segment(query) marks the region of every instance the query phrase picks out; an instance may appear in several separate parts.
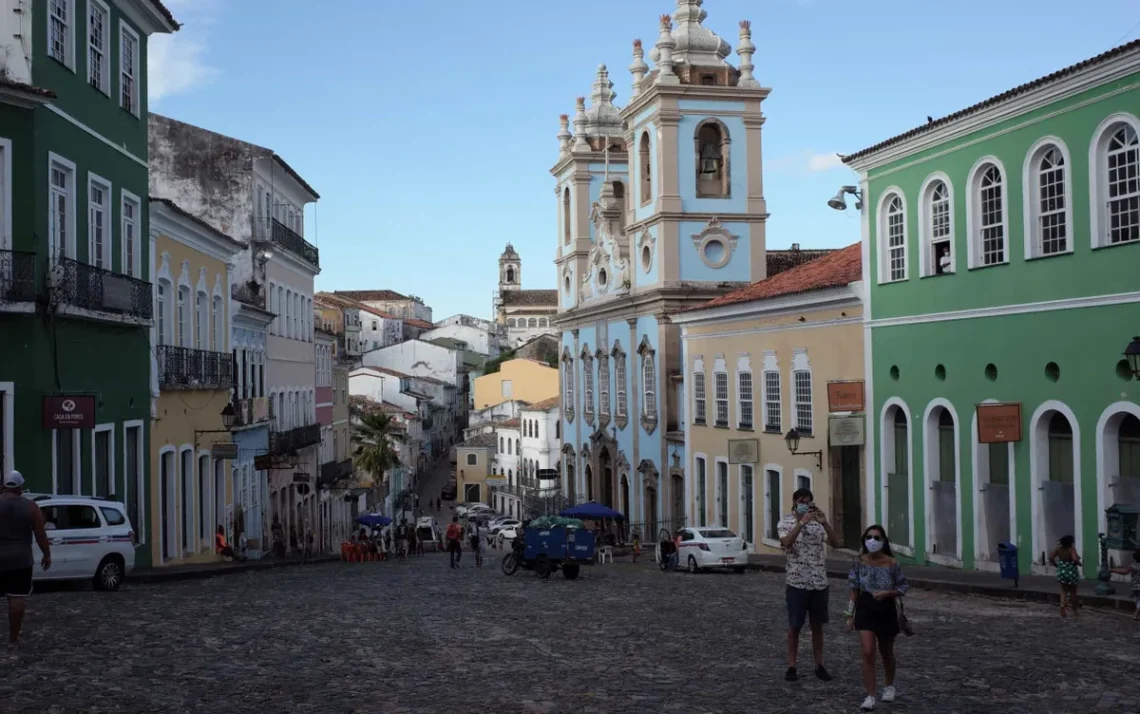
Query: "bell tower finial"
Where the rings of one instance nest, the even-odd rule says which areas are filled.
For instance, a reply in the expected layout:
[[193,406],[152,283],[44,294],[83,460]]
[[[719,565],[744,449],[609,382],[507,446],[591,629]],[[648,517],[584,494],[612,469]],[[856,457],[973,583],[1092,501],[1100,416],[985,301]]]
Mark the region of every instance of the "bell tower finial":
[[630,65],[629,70],[633,78],[632,96],[635,97],[641,94],[642,90],[642,83],[648,70],[648,66],[644,60],[644,51],[642,41],[636,38],[633,42],[633,61]]
[[587,120],[585,112],[585,97],[580,96],[576,98],[576,110],[573,121],[574,129],[574,140],[572,149],[574,152],[589,151],[589,146],[586,135],[586,126]]
[[739,68],[740,74],[738,86],[746,88],[759,88],[760,84],[753,75],[754,65],[752,61],[756,48],[751,39],[751,23],[748,19],[739,22],[740,30],[740,41],[737,52],[741,59]]
[[655,46],[654,59],[659,71],[656,80],[657,85],[679,85],[679,77],[675,74],[672,52],[676,45],[672,35],[672,21],[670,15],[666,14],[660,16],[660,34]]
[[569,117],[566,113],[559,116],[560,128],[557,138],[559,142],[560,158],[565,158],[570,153],[570,143],[572,136],[569,130]]

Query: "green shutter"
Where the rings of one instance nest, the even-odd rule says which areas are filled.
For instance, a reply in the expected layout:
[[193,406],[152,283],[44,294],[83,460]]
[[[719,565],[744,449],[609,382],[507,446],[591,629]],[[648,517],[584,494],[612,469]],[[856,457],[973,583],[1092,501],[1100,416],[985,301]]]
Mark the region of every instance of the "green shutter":
[[1008,452],[1008,445],[1005,443],[993,443],[985,445],[988,447],[987,451],[989,470],[989,483],[997,485],[1009,485]]
[[954,431],[954,426],[939,426],[938,430],[939,450],[939,481],[955,482],[956,461]]

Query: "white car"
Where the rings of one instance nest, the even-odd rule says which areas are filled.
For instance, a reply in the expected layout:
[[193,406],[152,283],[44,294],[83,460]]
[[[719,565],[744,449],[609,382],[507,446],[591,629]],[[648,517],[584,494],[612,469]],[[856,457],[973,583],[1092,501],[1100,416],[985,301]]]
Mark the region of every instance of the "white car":
[[134,567],[137,539],[123,503],[95,497],[27,494],[37,504],[43,513],[47,538],[51,546],[52,562],[50,569],[45,572],[41,565],[42,553],[33,540],[34,581],[89,580],[97,590],[116,591]]
[[468,515],[468,513],[474,510],[490,510],[490,507],[485,504],[477,502],[468,502],[470,503],[459,504],[454,507],[455,514],[461,517]]
[[501,531],[508,528],[517,529],[521,526],[521,521],[507,517],[492,521],[489,525],[491,535],[496,535]]
[[743,573],[748,565],[748,554],[746,542],[729,529],[717,526],[708,527],[687,527],[680,530],[679,566],[687,568],[692,574],[709,568],[730,568],[736,572]]
[[518,537],[521,528],[521,524],[516,525],[509,525],[501,528],[494,534],[496,538],[501,536],[504,541],[513,540]]

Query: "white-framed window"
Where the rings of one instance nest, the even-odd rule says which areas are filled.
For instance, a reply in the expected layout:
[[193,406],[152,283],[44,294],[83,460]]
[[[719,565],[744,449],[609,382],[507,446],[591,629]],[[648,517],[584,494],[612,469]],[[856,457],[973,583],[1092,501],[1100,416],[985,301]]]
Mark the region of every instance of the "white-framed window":
[[764,430],[771,432],[782,432],[781,383],[781,376],[779,370],[766,368],[764,372],[764,391],[763,395],[764,407]]
[[53,475],[53,493],[63,495],[77,495],[82,493],[80,457],[80,429],[58,429],[52,431],[53,449],[52,455]]
[[197,350],[205,350],[209,349],[209,340],[210,332],[208,328],[208,297],[206,292],[199,290],[196,294],[195,299],[194,324],[194,345]]
[[1108,117],[1099,127],[1090,148],[1090,178],[1093,184],[1094,203],[1091,213],[1093,247],[1104,247],[1140,241],[1140,122],[1134,115],[1121,113]]
[[694,424],[704,425],[706,423],[707,405],[707,400],[705,379],[705,375],[703,371],[694,371],[693,377],[694,381],[693,395],[694,403]]
[[138,278],[142,277],[141,266],[141,253],[139,240],[140,210],[140,203],[138,198],[125,190],[121,190],[121,222],[122,272],[129,276]]
[[139,542],[145,544],[147,540],[146,513],[148,505],[142,496],[146,493],[144,462],[144,442],[142,421],[124,422],[123,459],[123,472],[126,489],[125,499],[128,516]]
[[611,413],[610,406],[610,380],[609,359],[607,355],[603,354],[598,356],[598,367],[599,413],[603,415],[608,415]]
[[190,312],[191,290],[189,286],[181,285],[178,290],[176,307],[177,311],[176,319],[178,332],[178,340],[177,344],[182,347],[190,347],[192,344],[192,328]]
[[76,258],[75,224],[75,206],[76,202],[75,191],[75,164],[49,152],[49,237],[52,264],[56,256],[72,258]]
[[920,190],[919,199],[920,268],[922,276],[940,275],[953,273],[955,264],[953,195],[951,182],[944,173],[938,172],[926,178]]
[[[584,399],[583,410],[585,415],[592,415],[594,412],[594,360],[592,356],[586,355],[583,359],[583,389]],[[588,352],[588,345],[586,349]]]
[[11,153],[12,141],[0,136],[0,249],[11,249],[12,243],[10,220],[12,214],[11,197]]
[[121,496],[116,489],[115,476],[115,431],[113,423],[97,424],[91,432],[91,453],[92,495],[97,497],[106,498],[113,495]]
[[164,279],[158,279],[156,287],[156,334],[157,344],[162,345],[171,344],[169,331],[170,327],[168,317],[169,302],[171,298],[171,283]]
[[977,162],[970,174],[967,215],[970,255],[970,267],[976,268],[1007,263],[1009,258],[1007,242],[1008,230],[1008,212],[1006,204],[1005,171],[996,158],[986,157]]
[[112,189],[110,183],[94,174],[89,174],[88,189],[89,208],[88,225],[89,240],[88,251],[88,264],[109,271],[112,265],[111,256],[112,241],[111,220],[111,197]]
[[110,17],[109,8],[100,0],[89,0],[88,5],[87,44],[88,70],[88,81],[90,85],[109,97],[109,84]]
[[738,409],[738,427],[744,429],[752,429],[754,425],[754,392],[752,375],[751,371],[737,371]]
[[501,380],[501,396],[506,399],[511,398],[513,393],[513,387],[512,380]]
[[728,376],[726,372],[718,371],[714,373],[714,392],[716,415],[715,425],[724,427],[728,426],[729,412],[729,395]]
[[284,290],[284,328],[280,334],[285,337],[289,338],[293,337],[292,323],[293,315],[293,310],[292,306],[293,302],[291,290]]
[[225,351],[224,327],[225,327],[223,300],[221,295],[214,295],[212,299],[213,351]]
[[140,112],[139,89],[139,80],[138,76],[140,61],[139,36],[127,23],[120,22],[120,106],[134,115],[139,116]]
[[15,432],[14,411],[14,396],[15,386],[13,382],[0,382],[0,467],[5,475],[14,468],[14,436]]
[[615,391],[615,416],[624,417],[628,415],[627,365],[626,360],[626,354],[617,352],[614,357]]
[[795,429],[802,435],[811,435],[813,431],[812,384],[812,376],[810,370],[794,369],[792,373],[794,398]]
[[1059,139],[1048,137],[1037,142],[1026,155],[1026,162],[1023,173],[1023,202],[1025,226],[1025,258],[1033,258],[1067,253],[1072,251],[1071,165],[1067,149]]
[[884,195],[881,213],[880,230],[882,251],[880,283],[900,281],[907,279],[907,250],[905,204],[902,194],[896,190],[892,190]]
[[74,70],[74,33],[75,29],[74,14],[74,0],[48,0],[48,23],[47,50],[48,56],[60,62],[70,69]]
[[566,355],[563,359],[563,394],[564,398],[563,409],[564,413],[572,412],[574,404],[574,360],[570,357]]
[[646,417],[655,417],[657,413],[656,394],[656,381],[655,356],[653,352],[645,352],[642,359],[643,397],[643,412]]

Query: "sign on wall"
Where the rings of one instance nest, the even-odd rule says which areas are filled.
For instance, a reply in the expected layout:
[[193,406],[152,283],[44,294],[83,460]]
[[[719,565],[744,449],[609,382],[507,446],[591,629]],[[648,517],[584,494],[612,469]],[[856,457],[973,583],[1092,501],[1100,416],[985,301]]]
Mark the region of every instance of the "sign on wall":
[[865,418],[862,414],[849,416],[835,416],[829,417],[829,442],[831,447],[854,446],[865,446]]
[[980,444],[1019,442],[1022,438],[1022,424],[1021,403],[984,403],[976,405],[978,440]]
[[43,428],[48,429],[72,429],[76,428],[91,429],[95,427],[96,423],[95,418],[96,400],[94,395],[50,395],[43,398]]
[[254,462],[254,466],[256,470],[261,471],[273,470],[273,458],[271,454],[255,455]]
[[499,487],[508,485],[508,480],[504,477],[501,478],[497,477],[490,477],[485,479],[485,483],[490,487]]
[[295,484],[307,484],[311,481],[311,477],[308,473],[298,472],[294,472],[292,482]]
[[850,380],[848,381],[828,381],[827,386],[829,412],[865,412],[865,392],[863,380]]
[[216,442],[212,444],[211,453],[214,459],[222,460],[225,459],[233,460],[238,458],[239,450],[236,443],[228,442]]
[[759,439],[736,439],[734,440],[728,440],[728,448],[730,464],[754,464],[759,462]]

